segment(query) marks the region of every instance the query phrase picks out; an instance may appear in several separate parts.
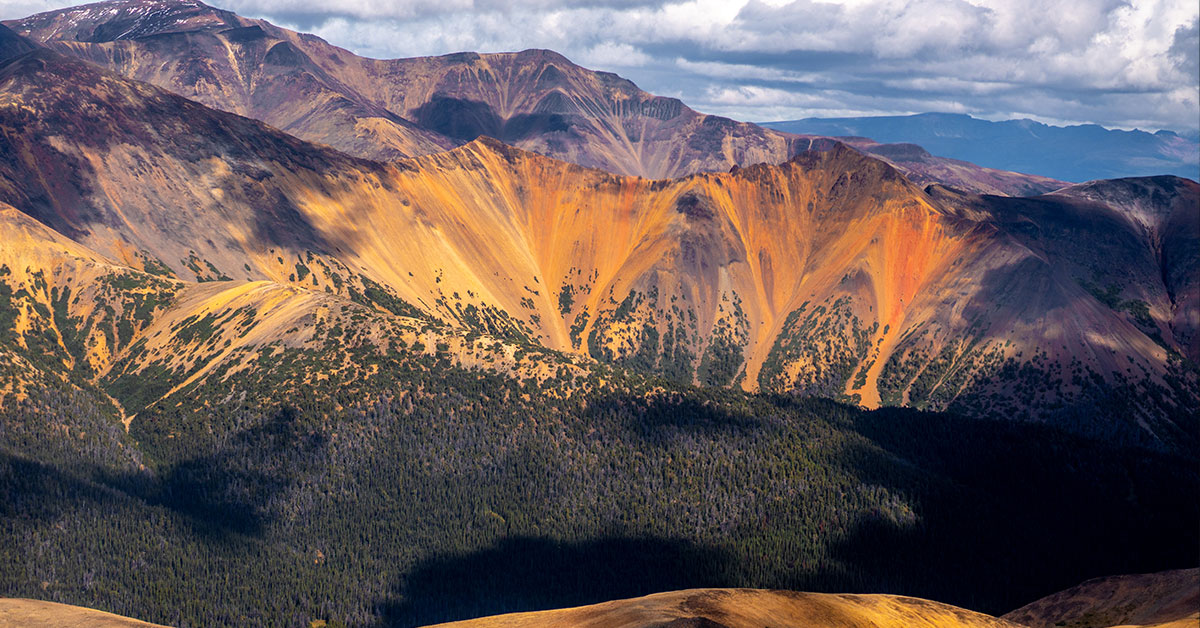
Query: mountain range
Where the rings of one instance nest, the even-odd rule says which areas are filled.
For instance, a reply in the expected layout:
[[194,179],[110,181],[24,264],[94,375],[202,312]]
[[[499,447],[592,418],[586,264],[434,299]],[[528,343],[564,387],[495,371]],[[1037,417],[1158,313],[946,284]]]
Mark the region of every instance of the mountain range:
[[315,38],[189,1],[118,0],[7,21],[0,29],[0,482],[0,593],[93,606],[162,623],[237,625],[335,619],[355,624],[411,625],[512,611],[572,606],[672,589],[739,586],[908,593],[995,613],[1094,575],[1185,567],[1198,546],[1193,455],[1200,438],[1200,184],[1177,176],[1122,178],[1075,185],[935,157],[916,146],[794,135],[702,114],[546,51],[377,61],[358,57]]
[[1054,126],[1027,119],[998,121],[981,120],[964,114],[926,113],[908,116],[879,116],[848,118],[818,118],[762,123],[766,127],[786,132],[836,136],[866,136],[878,141],[916,144],[938,155],[972,162],[992,168],[1037,173],[1057,179],[1076,182],[1131,176],[1174,175],[1197,180],[1200,176],[1200,136],[1163,130],[1154,133],[1138,130],[1108,129],[1095,124]]
[[[797,136],[694,111],[676,99],[651,95],[614,74],[583,69],[553,51],[539,50],[499,54],[466,53],[410,59],[378,60],[360,57],[311,35],[297,33],[195,2],[129,0],[93,4],[4,22],[19,33],[58,51],[107,67],[129,78],[154,84],[212,107],[256,118],[303,139],[326,144],[352,155],[381,161],[432,153],[486,135],[523,149],[615,173],[653,178],[676,177],[703,171],[727,171],[731,166],[782,161],[825,140],[808,136]],[[1064,184],[1047,177],[992,170],[903,148],[895,149],[865,141],[863,150],[886,158],[921,184],[938,181],[969,191],[1006,194],[1045,193]]]
[[[942,187],[918,188],[891,166],[836,143],[785,162],[668,180],[651,180],[586,169],[481,138],[444,153],[393,162],[367,161],[299,140],[259,122],[221,112],[45,48],[13,58],[0,72],[0,90],[7,102],[4,164],[0,164],[0,200],[107,258],[173,279],[263,281],[339,296],[382,294],[401,313],[663,375],[676,381],[842,398],[871,407],[886,404],[1056,420],[1090,430],[1130,429],[1152,440],[1174,442],[1191,431],[1185,409],[1196,397],[1196,382],[1179,361],[1198,357],[1197,258],[1200,254],[1196,183],[1172,177],[1094,183],[1032,198],[973,196]],[[1123,427],[1095,419],[1091,410],[1125,398]],[[87,353],[113,354],[86,344]]]

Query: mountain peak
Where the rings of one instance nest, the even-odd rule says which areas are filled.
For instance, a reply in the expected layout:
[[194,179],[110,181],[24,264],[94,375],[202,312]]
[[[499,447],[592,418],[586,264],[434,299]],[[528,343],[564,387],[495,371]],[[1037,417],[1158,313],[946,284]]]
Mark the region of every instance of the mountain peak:
[[492,153],[508,157],[527,154],[527,151],[516,148],[497,139],[488,135],[481,135],[476,138],[457,148],[453,151],[468,151]]
[[841,170],[875,174],[882,180],[899,179],[903,178],[899,171],[886,161],[865,153],[840,142],[832,142],[828,148],[816,148],[799,153],[787,162],[808,169]]
[[949,121],[969,121],[978,120],[967,114],[963,113],[945,112],[926,112],[910,116],[913,118],[919,118]]
[[1135,223],[1149,229],[1161,230],[1172,215],[1189,215],[1194,218],[1196,206],[1200,200],[1200,185],[1189,179],[1172,175],[1161,175],[1149,177],[1133,177],[1117,179],[1091,181],[1055,191],[1050,195],[1082,198],[1109,206]]
[[58,40],[70,40],[94,43],[134,39],[172,32],[183,32],[218,27],[241,26],[241,19],[231,12],[214,8],[197,0],[105,0],[107,1],[40,13],[23,19],[6,22],[17,32],[39,41]]

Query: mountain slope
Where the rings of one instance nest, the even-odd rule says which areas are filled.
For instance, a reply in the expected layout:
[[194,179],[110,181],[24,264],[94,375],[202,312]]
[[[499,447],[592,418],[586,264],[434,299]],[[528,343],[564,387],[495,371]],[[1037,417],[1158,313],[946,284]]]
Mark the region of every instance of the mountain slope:
[[386,61],[362,58],[308,35],[303,35],[197,3],[118,1],[41,14],[9,24],[35,40],[114,69],[131,78],[158,84],[211,106],[260,119],[306,139],[328,143],[345,151],[379,160],[433,152],[484,134],[556,157],[617,172],[655,178],[762,161],[780,161],[796,151],[797,138],[720,118],[696,114],[677,100],[654,97],[612,74],[589,72],[548,51],[484,55],[468,54]]
[[951,606],[919,599],[884,595],[841,595],[743,589],[696,589],[649,595],[641,598],[614,601],[583,607],[495,616],[437,625],[446,628],[556,628],[561,627],[648,628],[653,626],[719,628],[748,628],[766,626],[810,626],[883,627],[954,626],[965,628],[1019,628],[1016,624]]
[[1,61],[27,53],[37,48],[37,45],[14,32],[6,26],[0,23],[0,61]]
[[[1079,203],[1068,193],[1030,200],[966,196],[944,189],[928,196],[889,166],[841,146],[802,154],[784,164],[663,181],[621,177],[549,159],[482,139],[450,152],[387,165],[356,159],[62,56],[40,49],[12,59],[0,71],[6,162],[0,164],[0,198],[107,257],[141,269],[164,268],[181,279],[269,281],[328,293],[410,317],[431,317],[463,328],[655,372],[679,381],[854,399],[862,403],[960,409],[988,414],[1095,422],[1089,408],[1118,399],[1146,433],[1171,441],[1190,438],[1190,422],[1174,410],[1187,405],[1197,383],[1177,358],[1193,350],[1195,310],[1181,299],[1195,289],[1186,272],[1196,260],[1197,226],[1185,220],[1171,235],[1166,281],[1153,244],[1133,221],[1116,222],[1118,239],[1103,228],[1076,229],[1059,208]],[[1148,308],[1112,306],[1090,284],[1089,266],[1055,263],[1087,248],[1128,257]],[[1197,193],[1195,183],[1173,180],[1158,185],[1154,203],[1185,209]],[[1047,240],[1035,234],[1042,229],[1076,230]],[[1070,385],[1045,387],[1045,377],[1064,379]],[[1127,210],[1101,205],[1097,217]],[[71,114],[79,106],[98,113],[87,117]]]
[[[514,348],[414,319],[306,287],[263,281],[186,282],[160,275],[167,269],[152,267],[156,275],[123,266],[62,236],[5,204],[0,209],[0,302],[0,408],[17,408],[40,390],[62,388],[89,397],[101,412],[119,416],[127,430],[134,416],[163,399],[187,397],[188,391],[216,382],[262,377],[269,362],[282,353],[321,349],[328,352],[326,363],[306,375],[318,380],[342,372],[368,369],[361,354],[406,352],[409,346],[439,347],[438,353],[454,366],[543,379],[550,374],[581,372],[569,359],[527,349],[523,358]],[[331,347],[329,334],[344,328],[354,330]],[[70,426],[83,431],[97,431],[96,426]]]
[[0,405],[9,406],[25,401],[35,389],[61,387],[95,398],[91,401],[103,412],[112,412],[126,419],[118,404],[95,387],[95,380],[152,320],[168,306],[182,286],[179,282],[128,269],[56,233],[9,206],[0,203],[0,238],[6,244],[0,256],[0,352],[5,360],[0,373]]
[[911,143],[879,143],[863,137],[840,137],[836,139],[864,153],[888,162],[904,173],[906,177],[919,185],[939,184],[974,193],[1010,196],[1029,196],[1054,191],[1070,184],[1049,177],[984,167],[964,161],[931,155],[925,148]]
[[[760,163],[781,163],[802,150],[830,144],[825,138],[797,136],[694,111],[676,99],[653,96],[614,74],[587,70],[548,50],[483,55],[471,53],[409,59],[377,60],[360,57],[313,36],[289,31],[260,20],[251,20],[189,0],[113,0],[5,22],[26,36],[64,52],[112,69],[129,78],[149,82],[220,109],[256,118],[310,141],[325,143],[350,154],[382,161],[430,153],[485,135],[540,154],[616,173],[653,178],[666,178]],[[885,158],[920,182],[935,181],[980,193],[1025,194],[1056,190],[1063,183],[1042,177],[983,169],[962,162],[892,150]]]
[[960,114],[925,113],[916,115],[829,119],[811,119],[763,123],[768,127],[788,132],[838,136],[866,136],[885,143],[906,142],[918,144],[936,154],[1001,169],[1037,173],[1068,181],[1083,181],[1108,178],[1170,174],[1200,180],[1200,148],[1195,140],[1167,131],[1156,132],[1110,130],[1096,125],[1054,126],[1027,120],[987,121]]
[[1193,626],[1200,622],[1200,569],[1182,569],[1168,572],[1106,577],[1089,580],[1075,587],[1043,598],[1004,615],[1004,619],[1033,628],[1049,628],[1053,626],[1067,626],[1071,628],[1105,628],[1111,626],[1174,628]]
[[115,2],[91,4],[37,15],[13,24],[25,35],[92,62],[113,67],[131,78],[164,86],[190,98],[227,111],[255,118],[311,141],[324,143],[379,159],[393,159],[443,150],[456,142],[420,127],[364,98],[301,54],[289,40],[301,41],[299,35],[196,2],[152,0],[148,2]]
[[37,600],[17,599],[0,599],[0,625],[11,626],[22,626],[29,628],[163,628],[157,625],[90,609]]
[[[1051,194],[1023,199],[964,196],[940,189],[933,193],[959,206],[985,212],[1023,245],[1067,274],[1105,306],[1122,312],[1160,345],[1176,348],[1183,356],[1196,361],[1200,354],[1195,341],[1200,325],[1200,219],[1200,185],[1186,179],[1164,176],[1097,181],[1064,188]],[[1113,259],[1125,261],[1114,266]]]

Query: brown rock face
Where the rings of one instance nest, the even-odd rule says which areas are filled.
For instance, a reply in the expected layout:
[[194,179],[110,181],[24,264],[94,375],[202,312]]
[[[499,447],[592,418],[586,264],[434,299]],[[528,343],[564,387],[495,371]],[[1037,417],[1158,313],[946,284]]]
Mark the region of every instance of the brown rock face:
[[[327,144],[352,155],[383,161],[437,152],[484,135],[557,159],[621,174],[653,178],[668,178],[762,163],[778,164],[804,150],[832,145],[828,139],[793,135],[725,118],[697,113],[676,99],[653,96],[617,75],[583,69],[555,52],[540,50],[495,54],[462,53],[435,57],[389,60],[365,59],[321,40],[187,0],[117,0],[50,12],[8,22],[16,31],[53,48],[109,68],[129,78],[151,83],[219,109],[255,118],[309,141]],[[1008,194],[1045,193],[1065,184],[1045,178],[985,169],[962,162],[892,149],[885,158],[919,183],[938,182],[974,192]],[[888,147],[867,142],[863,151],[889,151]]]
[[912,181],[920,185],[940,184],[975,193],[1011,196],[1030,196],[1057,190],[1071,184],[1047,177],[982,167],[972,163],[954,159],[933,156],[921,147],[910,143],[883,144],[864,138],[850,137],[837,139],[860,151],[889,162],[900,170]]
[[110,68],[130,78],[155,84],[213,107],[263,121],[310,141],[333,145],[344,151],[386,160],[444,150],[456,144],[452,140],[418,126],[366,98],[315,63],[300,48],[309,39],[328,49],[327,54],[350,54],[325,44],[315,37],[293,33],[259,20],[250,20],[197,2],[152,0],[104,2],[41,14],[13,23],[21,33],[57,50]]

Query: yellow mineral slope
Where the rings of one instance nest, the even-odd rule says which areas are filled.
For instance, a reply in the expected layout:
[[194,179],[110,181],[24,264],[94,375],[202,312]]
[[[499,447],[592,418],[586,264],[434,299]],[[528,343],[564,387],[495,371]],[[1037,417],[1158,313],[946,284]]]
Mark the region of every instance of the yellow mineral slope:
[[40,357],[69,369],[97,372],[106,368],[130,334],[163,306],[158,302],[177,289],[181,282],[153,276],[128,268],[58,233],[8,205],[0,204],[0,284],[0,310],[13,319],[11,340],[17,349],[41,353]]
[[[330,330],[345,330],[355,345],[373,350],[424,345],[426,353],[439,352],[461,367],[543,378],[556,375],[561,367],[579,371],[569,358],[552,358],[460,329],[420,321],[359,303],[299,281],[243,280],[187,282],[129,267],[64,236],[8,205],[0,207],[0,316],[12,322],[0,337],[0,359],[19,366],[5,369],[0,382],[0,406],[25,398],[25,388],[40,377],[66,378],[70,371],[96,384],[154,376],[166,384],[151,397],[140,397],[124,411],[135,416],[143,407],[218,373],[222,382],[252,365],[262,349],[276,355],[288,349],[309,349],[326,346]],[[333,351],[321,377],[330,377],[346,366],[344,352]],[[124,247],[116,247],[113,254],[131,257],[133,263],[147,263]]]
[[1070,589],[1048,596],[1004,615],[1004,619],[1033,628],[1065,627],[1070,628],[1194,628],[1200,624],[1200,569],[1183,569],[1156,573],[1106,577],[1090,580]]
[[612,601],[583,607],[503,615],[438,625],[444,628],[615,628],[760,628],[764,626],[796,626],[860,628],[1013,628],[1018,626],[1007,621],[941,603],[915,598],[887,595],[844,595],[746,589],[695,589],[655,594],[633,599]]
[[111,264],[103,256],[54,231],[6,203],[0,202],[0,241],[5,242],[0,262],[10,266],[11,271],[24,273],[25,268],[43,269],[60,263],[68,259],[73,259],[86,264]]

